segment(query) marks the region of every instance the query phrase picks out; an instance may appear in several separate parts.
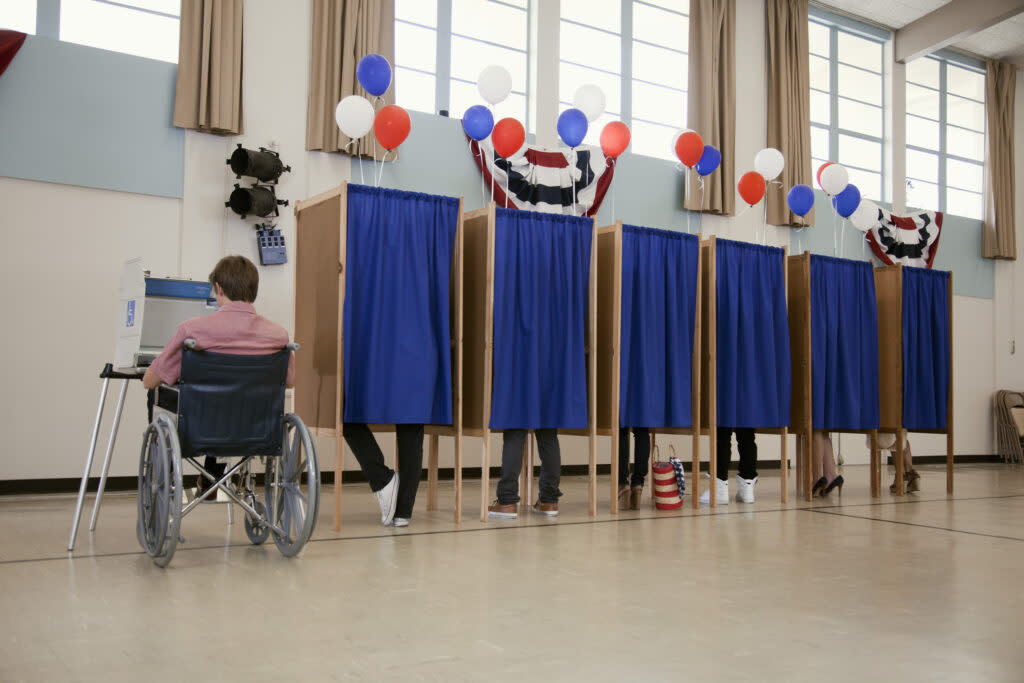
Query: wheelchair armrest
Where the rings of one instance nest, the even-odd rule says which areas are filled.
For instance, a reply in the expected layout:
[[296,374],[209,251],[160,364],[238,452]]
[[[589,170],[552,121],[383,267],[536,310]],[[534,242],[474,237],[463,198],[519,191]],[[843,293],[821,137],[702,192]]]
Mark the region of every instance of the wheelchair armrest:
[[286,344],[286,348],[290,351],[294,352],[299,350],[300,346],[301,345],[296,342],[288,342],[290,343]]
[[197,345],[197,341],[193,338],[186,338],[183,343],[184,347],[191,350],[195,349]]

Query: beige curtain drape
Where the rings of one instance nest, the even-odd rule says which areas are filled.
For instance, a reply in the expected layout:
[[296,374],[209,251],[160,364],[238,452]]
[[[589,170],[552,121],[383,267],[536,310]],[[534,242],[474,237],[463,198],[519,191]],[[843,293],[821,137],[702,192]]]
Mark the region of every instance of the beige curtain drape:
[[721,166],[717,171],[704,178],[705,187],[702,194],[697,174],[691,170],[687,172],[687,192],[684,205],[686,209],[733,216],[735,209],[735,121],[736,91],[735,28],[735,0],[690,0],[688,92],[688,107],[687,126],[700,134],[705,143],[718,147],[722,154]]
[[988,152],[985,168],[985,198],[986,210],[982,236],[982,253],[985,258],[1016,260],[1015,229],[1015,199],[1014,134],[1016,67],[1012,64],[987,59],[986,70],[986,101]]
[[223,135],[234,135],[242,132],[242,68],[243,0],[181,0],[179,56],[173,122],[175,126]]
[[[306,149],[333,152],[343,151],[350,139],[339,130],[335,120],[335,110],[339,101],[348,95],[357,94],[373,99],[357,82],[356,67],[362,56],[373,53],[381,54],[394,65],[394,0],[313,0],[313,7],[309,94],[307,113]],[[372,130],[349,149],[349,153],[373,157],[376,148],[376,158],[382,158],[386,150],[377,145]],[[393,82],[391,87],[383,96],[384,104],[394,103],[395,86]]]
[[778,179],[783,186],[769,185],[767,192],[767,222],[772,225],[802,227],[815,223],[813,209],[802,219],[789,211],[784,190],[798,184],[811,184],[810,107],[808,26],[808,0],[766,0],[767,63],[768,67],[767,124],[767,146],[778,149],[784,157],[785,166]]

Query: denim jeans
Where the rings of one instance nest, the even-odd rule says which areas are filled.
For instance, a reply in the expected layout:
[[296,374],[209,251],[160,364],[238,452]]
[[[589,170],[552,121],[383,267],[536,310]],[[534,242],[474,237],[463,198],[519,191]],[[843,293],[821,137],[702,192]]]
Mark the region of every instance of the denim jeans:
[[[497,498],[499,503],[505,505],[519,502],[519,477],[522,467],[522,459],[527,430],[523,429],[505,429],[504,434],[502,456],[502,472],[497,489]],[[556,503],[562,494],[559,489],[561,458],[556,429],[535,429],[541,463],[539,486],[539,501],[546,503]]]
[[[399,483],[395,516],[410,519],[412,515],[422,469],[424,426],[420,424],[397,424],[396,430],[398,449]],[[385,463],[383,455],[370,429],[366,424],[356,423],[344,423],[343,432],[346,442],[352,450],[373,491],[377,492],[389,483],[394,473]]]

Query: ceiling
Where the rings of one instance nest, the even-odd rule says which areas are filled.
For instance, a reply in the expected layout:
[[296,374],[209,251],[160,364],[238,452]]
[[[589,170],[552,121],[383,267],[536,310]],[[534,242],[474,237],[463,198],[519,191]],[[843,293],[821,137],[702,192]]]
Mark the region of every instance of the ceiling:
[[[869,22],[893,29],[899,29],[946,4],[949,0],[828,0],[815,4],[827,9],[833,8],[844,14],[862,18]],[[1024,68],[1024,14],[1020,14],[982,31],[976,33],[950,47],[978,56],[1015,62]],[[955,0],[959,2],[969,2],[972,0]]]

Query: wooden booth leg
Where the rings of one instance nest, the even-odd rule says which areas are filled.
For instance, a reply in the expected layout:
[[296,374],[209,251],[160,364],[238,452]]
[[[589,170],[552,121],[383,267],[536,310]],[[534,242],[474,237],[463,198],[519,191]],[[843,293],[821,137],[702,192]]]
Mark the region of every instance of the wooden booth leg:
[[455,490],[454,495],[455,503],[454,520],[456,524],[460,524],[462,519],[462,466],[463,444],[463,438],[460,427],[459,433],[455,436],[454,445],[455,452],[454,457],[454,482]]
[[905,495],[904,482],[905,475],[903,459],[904,445],[903,429],[896,429],[895,473],[896,487],[896,495],[901,496]]
[[336,466],[334,480],[334,532],[340,532],[341,526],[341,504],[342,484],[343,462],[343,451],[344,447],[343,436],[339,434],[336,440]]
[[[700,460],[700,433],[699,426],[695,426],[692,433],[692,442],[691,446],[692,450],[691,481],[691,507],[695,510],[699,508],[699,492],[700,488],[699,484],[700,474],[699,468]],[[652,493],[653,491],[653,477],[652,480]]]
[[954,490],[953,483],[954,454],[953,453],[953,433],[951,427],[947,433],[947,446],[946,469],[946,483],[947,495],[952,495]]
[[589,443],[588,491],[588,509],[590,517],[596,517],[597,513],[597,442],[595,432],[591,430],[588,437]]
[[485,429],[483,436],[482,463],[481,470],[481,493],[480,495],[481,505],[480,522],[487,522],[488,518],[489,473],[490,465],[491,435],[490,431]]
[[651,505],[652,509],[656,510],[656,500],[654,478],[654,466],[656,449],[657,445],[656,440],[656,434],[652,432],[650,435],[650,453],[648,459],[649,463],[647,481],[649,485],[651,493]]
[[788,503],[789,498],[788,489],[788,430],[783,428],[781,436],[781,460],[780,462],[781,480],[780,484],[781,488],[781,503]]
[[[619,467],[619,442],[621,427],[613,427],[611,431],[610,458],[610,486],[611,498],[610,511],[613,516],[618,514],[618,489]],[[628,436],[627,438],[627,463],[629,460],[628,454],[629,445]]]
[[533,493],[533,485],[534,477],[533,473],[534,465],[534,443],[535,433],[531,429],[527,434],[524,445],[524,463],[521,476],[524,480],[521,479],[520,494],[524,509],[529,509],[532,505],[534,500]]
[[870,470],[871,496],[877,498],[880,494],[880,461],[877,440],[877,430],[872,430],[870,434]]
[[437,509],[437,500],[438,494],[437,490],[438,480],[438,447],[439,437],[436,435],[430,435],[429,441],[428,460],[428,485],[427,510],[432,511]]

